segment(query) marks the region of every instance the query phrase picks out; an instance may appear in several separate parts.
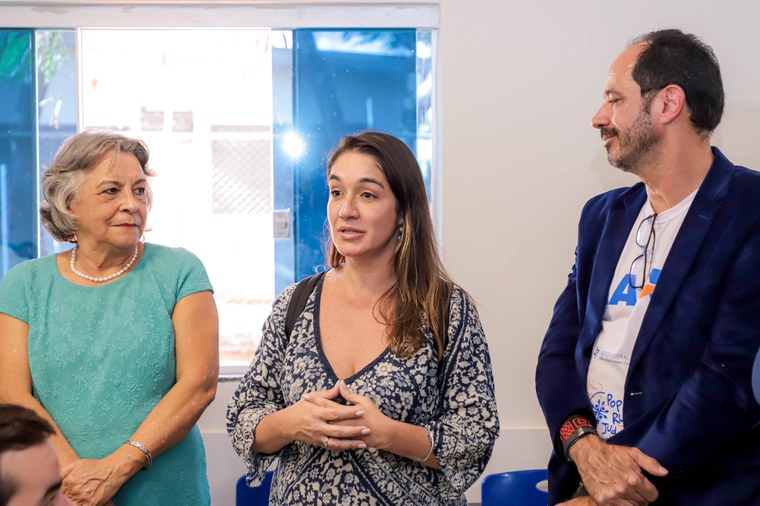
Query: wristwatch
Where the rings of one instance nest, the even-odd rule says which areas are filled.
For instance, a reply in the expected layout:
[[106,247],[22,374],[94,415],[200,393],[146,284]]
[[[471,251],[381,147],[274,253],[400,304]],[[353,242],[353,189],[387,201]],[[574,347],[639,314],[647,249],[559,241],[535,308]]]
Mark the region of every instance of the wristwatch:
[[593,427],[584,425],[579,427],[564,441],[563,448],[564,454],[568,461],[572,462],[569,452],[570,448],[581,439],[589,435],[597,435],[597,431]]

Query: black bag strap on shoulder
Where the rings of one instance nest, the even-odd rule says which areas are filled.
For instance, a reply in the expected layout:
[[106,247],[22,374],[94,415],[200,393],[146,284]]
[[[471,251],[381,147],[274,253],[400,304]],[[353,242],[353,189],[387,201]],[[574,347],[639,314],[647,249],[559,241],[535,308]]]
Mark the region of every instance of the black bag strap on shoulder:
[[319,280],[325,273],[321,272],[303,279],[297,285],[291,297],[286,314],[285,323],[285,333],[289,339],[296,321],[303,311],[307,301]]

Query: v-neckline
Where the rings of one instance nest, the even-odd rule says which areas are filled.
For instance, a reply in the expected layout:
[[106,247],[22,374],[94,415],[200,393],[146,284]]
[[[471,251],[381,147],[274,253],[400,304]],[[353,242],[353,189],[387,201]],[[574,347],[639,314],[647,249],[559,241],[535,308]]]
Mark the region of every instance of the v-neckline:
[[335,382],[341,379],[347,384],[358,378],[375,367],[374,366],[383,360],[392,350],[387,346],[381,351],[379,355],[352,375],[346,378],[339,378],[335,372],[332,365],[325,354],[322,342],[320,319],[322,287],[326,276],[322,276],[318,283],[316,288],[314,308],[314,333],[317,351],[320,359],[328,375]]

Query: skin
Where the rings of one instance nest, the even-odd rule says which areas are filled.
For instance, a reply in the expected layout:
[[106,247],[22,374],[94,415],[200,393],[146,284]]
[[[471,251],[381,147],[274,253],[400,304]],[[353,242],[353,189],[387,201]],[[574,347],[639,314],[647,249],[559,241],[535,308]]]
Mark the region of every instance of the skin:
[[593,126],[599,129],[602,140],[607,151],[610,164],[621,169],[638,175],[641,170],[656,157],[660,148],[661,134],[652,128],[651,105],[647,108],[640,91],[640,87],[630,76],[640,50],[638,45],[622,54],[610,68],[604,94],[604,102],[592,120]]
[[[635,173],[644,161],[653,156],[658,147],[660,139],[652,130],[651,117],[645,109],[646,104],[642,103],[638,114],[631,124],[625,127],[604,127],[600,128],[602,138],[607,140],[605,145],[608,151],[608,160],[610,164],[625,171]],[[618,97],[610,100],[620,100]]]
[[395,240],[399,219],[396,210],[398,204],[383,173],[374,158],[363,153],[347,152],[335,160],[328,177],[330,195],[327,206],[327,215],[330,226],[331,237],[338,250],[356,265],[365,268],[374,267],[387,277],[389,282],[395,277],[389,269],[395,246]]
[[[655,212],[660,213],[676,205],[699,187],[713,162],[708,135],[694,130],[691,123],[683,89],[676,85],[669,85],[653,93],[647,112],[639,85],[630,74],[645,43],[628,47],[609,68],[604,96],[605,101],[592,119],[593,126],[599,129],[611,163],[639,176],[645,184],[649,200]],[[653,484],[644,476],[643,470],[655,476],[665,476],[668,472],[659,462],[635,448],[606,444],[599,437],[592,435],[580,439],[570,450],[570,457],[576,465],[590,497],[570,501],[565,504],[580,505],[645,505],[657,499],[658,493]]]
[[558,506],[599,506],[592,498],[587,496],[587,497],[576,498],[569,501],[563,502],[558,504]]
[[[651,91],[651,101],[648,112],[642,110],[644,103],[639,85],[633,79],[631,74],[638,57],[645,44],[641,43],[628,48],[612,63],[607,76],[603,103],[592,119],[592,126],[599,130],[610,161],[615,166],[623,157],[630,160],[623,169],[637,175],[645,183],[648,196],[655,212],[660,213],[676,205],[699,187],[713,161],[708,133],[696,132],[691,125],[684,90],[677,85],[668,85],[658,91]],[[641,142],[645,136],[650,138],[646,148],[641,148]],[[632,153],[637,144],[640,148],[638,153]]]
[[[105,276],[119,270],[130,259],[139,240],[143,233],[147,219],[147,197],[148,181],[136,157],[130,153],[119,153],[114,165],[114,154],[110,152],[101,157],[85,172],[79,196],[71,203],[70,210],[77,218],[77,243],[80,249],[77,253],[76,266],[79,271],[97,277]],[[61,259],[68,260],[68,255],[62,255]]]
[[[397,242],[399,218],[396,211],[397,203],[384,175],[372,157],[361,153],[348,152],[338,158],[333,165],[329,177],[330,196],[327,207],[327,215],[332,239],[337,248],[346,258],[346,266],[328,273],[323,289],[320,325],[323,349],[339,378],[349,378],[375,359],[386,348],[388,340],[387,331],[375,302],[397,282],[391,263]],[[354,338],[358,335],[362,336],[361,340]]]
[[[93,276],[105,276],[119,270],[129,259],[138,245],[141,259],[143,248],[137,243],[144,229],[147,215],[146,180],[139,163],[133,155],[121,152],[116,162],[112,163],[113,153],[108,153],[86,171],[78,200],[72,201],[71,210],[78,218],[77,240],[80,250],[77,256],[77,269]],[[211,292],[199,292],[185,297],[176,303],[172,316],[174,329],[177,382],[130,437],[146,446],[155,458],[182,439],[190,430],[215,396],[218,372],[218,315]],[[107,504],[125,482],[144,467],[147,459],[140,450],[130,445],[123,445],[103,459],[83,459],[78,456],[48,414],[33,396],[27,351],[28,324],[0,313],[0,333],[8,344],[0,350],[0,399],[30,408],[52,423],[57,432],[51,439],[62,466],[63,481],[62,490],[76,504]],[[71,282],[87,286],[99,285],[72,274],[69,267],[70,252],[58,255],[57,264],[62,275]]]
[[[387,330],[378,313],[377,302],[396,281],[392,260],[397,240],[399,217],[396,211],[398,204],[383,173],[372,156],[354,152],[346,152],[335,161],[328,176],[330,195],[327,212],[332,240],[345,259],[345,265],[328,272],[324,278],[319,321],[322,337],[323,351],[338,378],[349,378],[374,360],[388,345]],[[339,451],[370,447],[387,451],[419,461],[428,455],[431,443],[424,428],[394,420],[384,415],[368,397],[352,392],[341,379],[330,389],[307,394],[296,403],[263,418],[257,427],[253,450],[272,454],[296,440],[323,447],[325,438],[329,437],[327,449]],[[429,467],[440,468],[433,454],[422,463]],[[339,395],[352,405],[341,405],[334,401]]]
[[643,475],[642,470],[656,476],[665,476],[669,472],[658,461],[646,455],[637,448],[607,444],[597,436],[589,435],[577,442],[570,450],[570,455],[577,467],[585,487],[589,494],[600,506],[615,505],[646,505],[657,499],[658,491],[650,481]]
[[0,474],[3,479],[15,484],[17,488],[15,493],[10,499],[8,506],[64,506],[72,504],[61,492],[61,475],[55,451],[52,445],[47,441],[41,444],[20,450],[12,450],[4,452],[0,457]]

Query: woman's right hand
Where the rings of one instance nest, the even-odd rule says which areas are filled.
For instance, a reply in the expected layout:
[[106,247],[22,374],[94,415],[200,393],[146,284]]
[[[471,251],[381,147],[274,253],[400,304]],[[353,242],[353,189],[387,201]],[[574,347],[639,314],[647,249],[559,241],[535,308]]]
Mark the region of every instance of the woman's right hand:
[[313,392],[304,395],[300,401],[289,407],[294,417],[297,439],[317,446],[321,446],[333,451],[366,448],[366,443],[360,438],[369,434],[371,430],[365,425],[350,426],[336,425],[331,422],[343,420],[354,420],[361,419],[364,415],[364,411],[356,406],[347,406],[334,401],[340,394],[339,381],[331,389]]
[[139,471],[145,463],[143,455],[139,452],[135,452],[133,448],[123,445],[115,451],[102,459],[80,459],[70,463],[62,468],[62,491],[75,505],[98,506],[107,506],[112,504],[112,498],[126,481]]
[[331,389],[306,393],[298,402],[262,419],[257,428],[253,450],[264,453],[275,453],[288,444],[296,440],[335,451],[363,448],[367,445],[359,438],[369,434],[370,429],[365,426],[344,426],[331,424],[335,421],[361,418],[365,414],[360,408],[340,404],[334,401],[339,395],[339,387],[337,382]]
[[112,483],[112,471],[106,466],[102,460],[86,459],[79,459],[62,468],[62,493],[78,506],[90,506],[103,505],[113,497],[120,487],[122,483]]

